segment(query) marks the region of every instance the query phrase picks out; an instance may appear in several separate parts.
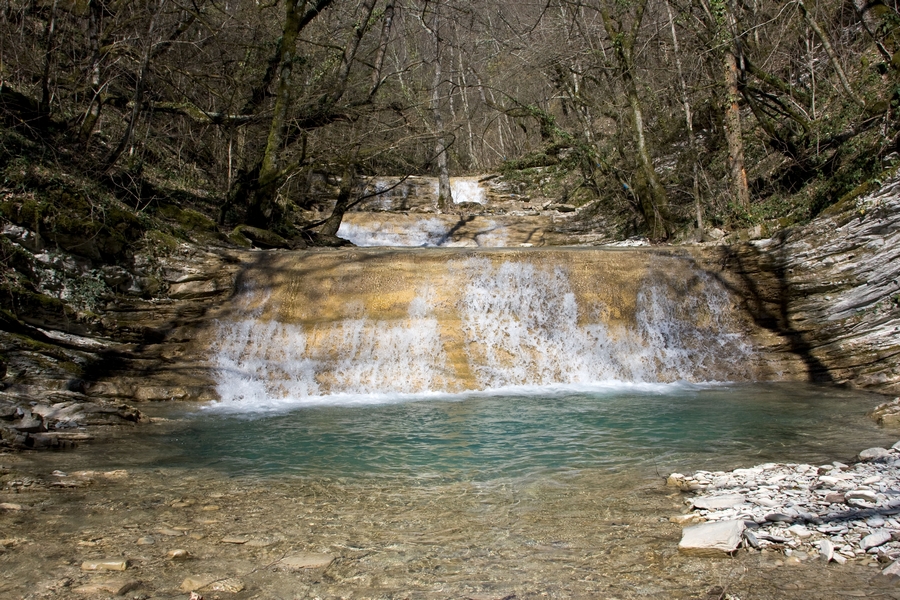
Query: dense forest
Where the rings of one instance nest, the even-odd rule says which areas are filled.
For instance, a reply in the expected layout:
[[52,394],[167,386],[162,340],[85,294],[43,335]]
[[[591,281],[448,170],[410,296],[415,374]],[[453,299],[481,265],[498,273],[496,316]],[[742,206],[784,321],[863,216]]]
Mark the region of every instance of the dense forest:
[[[900,98],[900,8],[895,0],[282,0],[6,0],[0,3],[0,148],[4,218],[60,240],[109,232],[87,256],[105,259],[146,230],[143,219],[171,215],[195,219],[211,231],[230,231],[240,223],[295,239],[334,236],[342,215],[358,198],[358,176],[436,174],[441,182],[437,211],[449,206],[449,175],[498,173],[585,209],[583,214],[619,219],[624,234],[639,233],[657,240],[762,224],[781,227],[810,218],[845,196],[875,183],[898,160],[898,102]],[[323,202],[322,181],[333,187],[331,218],[310,219]],[[64,204],[78,226],[63,222]]]

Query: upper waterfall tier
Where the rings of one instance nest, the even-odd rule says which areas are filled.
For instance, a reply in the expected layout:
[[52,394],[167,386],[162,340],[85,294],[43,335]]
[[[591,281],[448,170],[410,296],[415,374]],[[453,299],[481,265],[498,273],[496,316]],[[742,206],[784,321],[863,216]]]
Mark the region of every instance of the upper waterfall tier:
[[362,247],[526,247],[569,244],[579,242],[595,243],[605,239],[603,235],[593,234],[583,235],[570,230],[561,233],[576,214],[574,207],[545,199],[534,199],[516,192],[518,187],[495,176],[450,178],[452,204],[438,211],[438,179],[433,177],[376,177],[365,180],[364,191],[365,199],[344,215],[338,236]]
[[751,338],[752,327],[728,291],[712,276],[699,269],[688,255],[663,252],[582,249],[481,251],[463,250],[358,250],[262,254],[259,263],[245,272],[236,297],[218,319],[210,341],[212,366],[218,371],[218,394],[223,401],[263,402],[282,399],[301,400],[339,394],[454,392],[519,386],[588,385],[612,381],[642,383],[748,380],[759,376]]

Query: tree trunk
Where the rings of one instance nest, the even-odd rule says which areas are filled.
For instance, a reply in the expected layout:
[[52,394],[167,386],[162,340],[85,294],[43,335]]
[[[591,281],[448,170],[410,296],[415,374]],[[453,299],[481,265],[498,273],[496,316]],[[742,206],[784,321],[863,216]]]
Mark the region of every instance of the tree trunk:
[[[744,151],[739,101],[740,95],[740,74],[743,62],[740,39],[736,30],[736,22],[733,3],[719,4],[712,6],[710,2],[702,0],[701,5],[705,14],[705,22],[710,38],[710,49],[717,60],[721,60],[724,89],[724,98],[722,105],[728,154],[729,181],[734,204],[745,210],[749,205],[749,190],[744,159]],[[742,64],[738,64],[739,56]]]
[[52,63],[54,41],[56,26],[56,19],[58,0],[54,0],[51,6],[49,15],[45,31],[45,45],[46,45],[43,70],[41,81],[41,89],[42,91],[39,109],[42,115],[46,116],[50,116],[50,101],[51,97],[50,84],[50,75]]
[[148,25],[145,47],[135,86],[135,90],[132,102],[132,111],[121,140],[117,146],[108,157],[103,172],[107,173],[116,163],[131,142],[135,126],[142,110],[146,80],[149,74],[153,46],[152,42],[157,18],[166,0],[162,0],[158,9],[152,16]]
[[442,41],[440,37],[440,0],[435,5],[435,16],[432,31],[435,43],[434,72],[432,90],[432,111],[435,140],[436,163],[438,171],[438,186],[437,209],[441,212],[445,211],[452,203],[452,194],[450,185],[445,126],[441,109],[442,59]]
[[87,110],[81,124],[79,135],[82,141],[86,142],[90,139],[100,115],[102,106],[101,63],[102,57],[100,43],[100,32],[102,16],[102,9],[99,0],[91,0],[88,8],[89,12],[88,35],[91,54],[90,80],[91,96]]
[[879,38],[881,26],[881,19],[876,13],[875,7],[879,6],[883,9],[888,8],[879,0],[854,0],[854,5],[865,29],[875,44],[885,61],[890,64],[892,61],[892,56]]
[[351,204],[353,197],[353,190],[355,186],[356,172],[355,166],[352,163],[345,166],[343,171],[337,200],[332,213],[319,229],[319,233],[325,236],[336,236],[341,224],[343,216]]
[[394,16],[394,5],[392,0],[389,0],[384,10],[384,20],[383,20],[379,47],[374,62],[375,67],[372,73],[372,83],[368,98],[371,101],[380,88],[382,83],[382,75],[384,62],[387,51],[388,43]]
[[644,128],[643,110],[634,76],[635,67],[633,54],[635,41],[648,0],[639,0],[631,30],[627,32],[620,30],[610,16],[609,9],[603,5],[599,8],[608,37],[613,42],[620,76],[631,111],[631,126],[642,174],[647,186],[649,194],[641,194],[641,208],[651,237],[655,239],[667,239],[671,234],[667,194],[657,175],[646,139]]
[[865,107],[865,102],[856,93],[850,85],[846,75],[834,50],[827,36],[810,13],[802,0],[797,0],[799,8],[804,19],[822,43],[823,48],[828,56],[833,67],[837,74],[842,87],[847,95],[853,102],[862,107]]
[[277,189],[280,185],[280,156],[286,131],[288,109],[290,104],[291,96],[290,84],[297,38],[300,30],[300,15],[298,11],[298,0],[286,0],[286,15],[280,43],[281,56],[279,58],[278,78],[273,113],[266,144],[255,188],[250,195],[247,218],[248,225],[267,228],[272,222],[276,208]]
[[703,241],[703,208],[700,195],[699,174],[699,154],[693,129],[693,116],[682,66],[680,50],[674,17],[669,1],[665,1],[673,43],[674,56],[679,82],[679,87],[685,119],[693,175],[692,188],[694,197],[696,241]]
[[658,177],[652,162],[644,132],[643,113],[636,87],[632,79],[627,88],[627,93],[632,115],[632,127],[642,171],[648,187],[649,195],[642,194],[642,207],[645,219],[648,225],[650,237],[654,239],[666,239],[670,236],[667,194]]
[[726,51],[723,58],[726,91],[725,108],[725,126],[728,149],[728,159],[731,184],[734,200],[739,207],[746,209],[749,205],[749,191],[744,159],[744,153],[740,112],[738,101],[740,96],[738,84],[739,80],[737,59],[733,53]]

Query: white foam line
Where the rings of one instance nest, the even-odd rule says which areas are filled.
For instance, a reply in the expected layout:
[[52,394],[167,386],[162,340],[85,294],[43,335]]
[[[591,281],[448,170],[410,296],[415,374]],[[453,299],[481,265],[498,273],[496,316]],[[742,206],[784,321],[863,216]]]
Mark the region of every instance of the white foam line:
[[627,382],[612,380],[592,383],[508,386],[482,390],[471,390],[463,392],[387,393],[353,394],[344,393],[316,396],[224,401],[214,401],[201,406],[200,410],[211,413],[235,415],[261,415],[285,413],[308,408],[327,407],[356,407],[361,408],[415,402],[461,402],[471,398],[522,397],[537,397],[560,398],[581,394],[611,396],[619,394],[647,394],[662,395],[729,386],[730,382],[710,382],[696,383],[683,381],[668,383]]

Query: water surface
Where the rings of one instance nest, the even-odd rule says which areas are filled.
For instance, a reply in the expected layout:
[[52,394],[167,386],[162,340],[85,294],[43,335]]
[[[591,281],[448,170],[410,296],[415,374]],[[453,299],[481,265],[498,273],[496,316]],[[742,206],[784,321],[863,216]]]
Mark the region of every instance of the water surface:
[[157,455],[154,465],[210,468],[241,475],[403,479],[484,482],[571,474],[586,470],[646,476],[684,470],[737,467],[772,461],[819,463],[837,459],[849,460],[862,448],[897,441],[865,416],[881,397],[849,390],[800,384],[767,384],[701,385],[677,384],[615,384],[575,387],[539,387],[453,395],[396,395],[336,396],[257,407],[222,403],[168,415],[179,419],[178,425],[147,440]]

